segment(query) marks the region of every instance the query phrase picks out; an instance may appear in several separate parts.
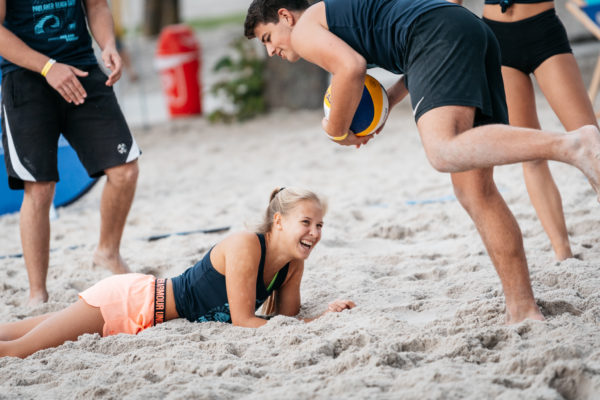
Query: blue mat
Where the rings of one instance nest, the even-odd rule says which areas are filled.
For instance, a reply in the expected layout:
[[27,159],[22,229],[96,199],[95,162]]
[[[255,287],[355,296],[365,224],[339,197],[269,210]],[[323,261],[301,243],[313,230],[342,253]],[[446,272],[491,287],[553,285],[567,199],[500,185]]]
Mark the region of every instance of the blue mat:
[[581,7],[581,10],[585,12],[589,17],[592,21],[593,21],[598,25],[600,25],[600,0],[594,1],[587,0],[587,6]]
[[[59,141],[58,156],[58,168],[60,180],[56,186],[54,202],[55,207],[65,206],[75,201],[88,191],[95,183],[98,180],[90,178],[78,159],[77,155],[61,134]],[[19,211],[23,197],[23,190],[11,190],[8,185],[8,181],[4,156],[4,150],[0,141],[0,215]],[[0,135],[2,125],[0,119]],[[1,82],[1,73],[0,75],[0,84]]]

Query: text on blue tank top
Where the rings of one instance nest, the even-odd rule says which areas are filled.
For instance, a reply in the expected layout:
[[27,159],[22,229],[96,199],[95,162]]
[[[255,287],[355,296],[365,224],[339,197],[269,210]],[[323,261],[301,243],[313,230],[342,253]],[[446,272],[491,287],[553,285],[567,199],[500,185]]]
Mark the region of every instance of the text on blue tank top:
[[[88,32],[82,0],[7,0],[4,27],[13,33],[30,47],[39,52],[62,63],[80,66],[93,65],[97,63],[93,50],[90,36]],[[5,59],[2,63],[3,74],[19,68]]]
[[[192,322],[203,322],[214,321],[231,323],[231,319],[226,287],[226,278],[214,268],[210,259],[212,247],[203,259],[180,275],[171,279],[174,293],[176,308],[179,316],[187,319]],[[256,282],[256,292],[255,311],[259,308],[274,290],[279,289],[285,280],[289,267],[289,263],[284,266],[276,275],[269,289],[265,287],[263,274],[266,251],[264,235],[257,234],[261,248],[261,255]]]
[[331,32],[340,38],[365,58],[369,67],[377,66],[395,73],[404,73],[404,54],[406,50],[408,32],[411,25],[417,17],[431,10],[441,7],[458,6],[445,0],[324,0],[328,27]]

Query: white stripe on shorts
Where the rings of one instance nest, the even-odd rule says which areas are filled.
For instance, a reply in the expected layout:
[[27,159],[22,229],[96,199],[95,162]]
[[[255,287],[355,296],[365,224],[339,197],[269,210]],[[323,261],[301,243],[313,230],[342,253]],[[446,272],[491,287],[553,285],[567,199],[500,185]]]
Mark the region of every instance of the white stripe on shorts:
[[140,157],[140,151],[138,146],[135,140],[132,135],[132,141],[131,148],[128,155],[126,162],[127,163],[128,163]]
[[4,115],[6,131],[8,145],[8,149],[10,158],[10,162],[13,169],[20,179],[24,181],[31,181],[35,182],[36,180],[26,168],[22,164],[18,156],[12,137],[8,116],[6,112],[4,105],[3,107]]

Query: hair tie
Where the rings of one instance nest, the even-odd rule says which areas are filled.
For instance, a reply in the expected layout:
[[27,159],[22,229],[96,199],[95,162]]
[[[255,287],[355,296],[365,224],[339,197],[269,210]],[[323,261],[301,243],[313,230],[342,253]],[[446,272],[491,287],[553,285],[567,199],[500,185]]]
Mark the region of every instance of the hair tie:
[[277,195],[286,188],[284,187],[283,187],[279,189],[275,195]]

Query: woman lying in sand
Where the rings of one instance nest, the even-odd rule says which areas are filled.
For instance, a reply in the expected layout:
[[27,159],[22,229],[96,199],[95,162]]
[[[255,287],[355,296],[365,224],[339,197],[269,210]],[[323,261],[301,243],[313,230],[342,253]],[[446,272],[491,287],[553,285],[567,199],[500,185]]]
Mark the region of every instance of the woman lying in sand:
[[[262,226],[258,229],[258,233],[242,232],[230,235],[214,246],[202,260],[179,276],[169,279],[158,279],[151,275],[135,274],[116,275],[105,279],[81,293],[77,302],[63,310],[15,322],[0,324],[0,356],[25,357],[39,350],[57,346],[69,340],[75,340],[84,333],[98,333],[104,336],[122,333],[134,334],[164,321],[182,317],[195,322],[215,321],[228,322],[245,327],[259,327],[268,321],[255,315],[256,310],[268,299],[267,312],[290,316],[298,315],[300,307],[300,285],[305,261],[320,239],[326,205],[319,197],[310,191],[288,188],[273,190]],[[337,300],[329,304],[327,312],[339,312],[356,306],[350,300]]]

